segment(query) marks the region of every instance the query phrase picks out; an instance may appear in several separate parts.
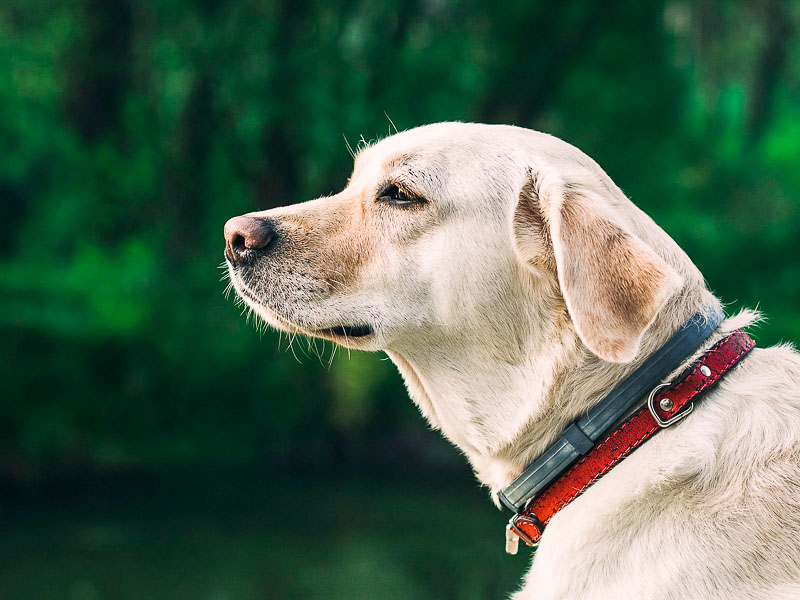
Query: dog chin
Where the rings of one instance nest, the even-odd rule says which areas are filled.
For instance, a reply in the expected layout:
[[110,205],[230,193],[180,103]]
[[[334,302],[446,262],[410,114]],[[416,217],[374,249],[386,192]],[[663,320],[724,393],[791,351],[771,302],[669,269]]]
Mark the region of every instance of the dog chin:
[[277,314],[273,311],[262,306],[254,307],[255,312],[274,328],[292,333],[299,333],[306,336],[331,341],[344,347],[360,350],[375,351],[382,349],[382,343],[373,326],[367,324],[345,325],[340,324],[329,327],[312,327],[305,325],[298,325]]

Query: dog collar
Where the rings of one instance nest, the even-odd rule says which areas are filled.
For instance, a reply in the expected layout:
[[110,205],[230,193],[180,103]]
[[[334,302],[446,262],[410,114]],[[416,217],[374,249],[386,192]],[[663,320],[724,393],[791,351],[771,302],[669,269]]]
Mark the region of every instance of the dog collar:
[[519,512],[529,499],[541,491],[579,457],[589,451],[601,436],[630,411],[641,398],[673,371],[717,328],[723,317],[721,312],[708,317],[698,313],[666,342],[639,367],[613,388],[611,392],[584,416],[567,427],[563,435],[553,444],[499,495],[501,501],[511,510]]
[[[721,314],[708,319],[698,314],[634,372],[614,388],[610,394],[584,417],[570,425],[565,432],[551,447],[500,494],[501,501],[517,513],[509,521],[506,533],[506,551],[515,554],[519,538],[532,547],[538,543],[545,525],[554,515],[643,442],[662,428],[667,427],[687,416],[693,408],[693,401],[716,382],[752,349],[755,343],[744,331],[736,331],[719,342],[673,382],[661,383],[662,378],[672,371],[708,337],[722,319]],[[622,418],[646,394],[648,403],[610,432],[611,426]]]

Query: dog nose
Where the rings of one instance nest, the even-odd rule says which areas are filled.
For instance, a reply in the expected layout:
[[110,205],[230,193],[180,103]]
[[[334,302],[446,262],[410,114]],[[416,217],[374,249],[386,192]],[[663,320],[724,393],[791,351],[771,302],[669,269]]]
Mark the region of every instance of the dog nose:
[[232,263],[236,263],[243,257],[247,250],[266,248],[277,235],[274,223],[267,218],[246,216],[237,216],[227,221],[224,227],[224,235],[226,242],[225,254]]

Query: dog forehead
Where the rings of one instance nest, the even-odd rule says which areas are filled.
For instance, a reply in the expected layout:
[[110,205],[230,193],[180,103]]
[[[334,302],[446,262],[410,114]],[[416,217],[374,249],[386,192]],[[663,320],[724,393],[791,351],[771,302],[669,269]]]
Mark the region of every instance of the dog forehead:
[[418,127],[392,135],[362,149],[356,157],[351,182],[369,185],[397,175],[403,175],[416,180],[424,187],[430,189],[457,188],[461,183],[475,187],[480,185],[482,180],[489,186],[497,187],[499,180],[505,180],[518,171],[525,153],[525,134],[532,132],[514,127],[454,122],[446,122]]
[[357,158],[358,163],[362,158],[367,162],[380,161],[391,164],[399,157],[451,157],[455,160],[475,155],[475,151],[488,145],[509,146],[511,141],[509,137],[512,128],[491,125],[451,122],[444,122],[418,127],[394,134],[364,148]]

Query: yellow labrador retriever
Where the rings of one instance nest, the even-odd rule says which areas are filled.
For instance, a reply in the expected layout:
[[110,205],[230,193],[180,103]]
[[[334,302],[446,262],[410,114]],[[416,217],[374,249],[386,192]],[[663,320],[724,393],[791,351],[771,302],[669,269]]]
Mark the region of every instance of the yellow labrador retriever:
[[[349,185],[339,194],[287,207],[233,218],[225,225],[226,255],[234,288],[259,316],[278,329],[324,338],[357,350],[385,351],[396,364],[422,414],[467,456],[480,480],[491,489],[494,499],[575,422],[694,316],[720,312],[720,301],[708,290],[700,272],[676,243],[625,196],[592,159],[563,141],[541,133],[509,126],[443,123],[401,132],[359,152]],[[754,350],[708,394],[689,417],[650,439],[551,519],[518,599],[800,599],[800,357],[790,346]],[[678,372],[727,334],[752,322],[756,315],[747,312],[726,320],[684,361]]]

